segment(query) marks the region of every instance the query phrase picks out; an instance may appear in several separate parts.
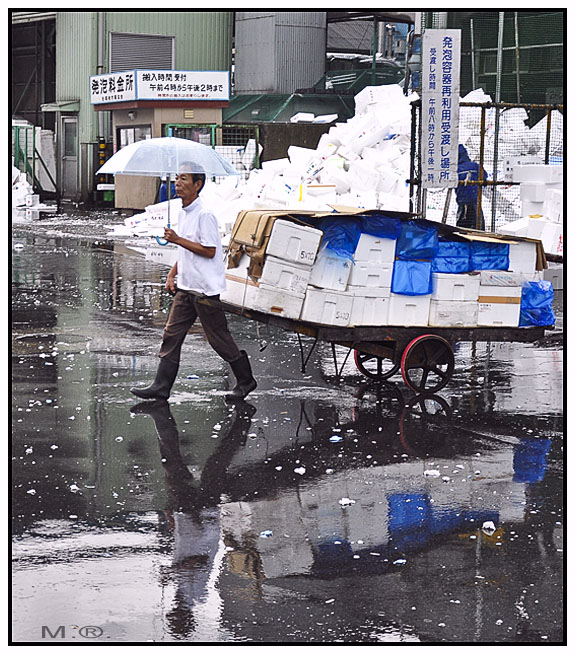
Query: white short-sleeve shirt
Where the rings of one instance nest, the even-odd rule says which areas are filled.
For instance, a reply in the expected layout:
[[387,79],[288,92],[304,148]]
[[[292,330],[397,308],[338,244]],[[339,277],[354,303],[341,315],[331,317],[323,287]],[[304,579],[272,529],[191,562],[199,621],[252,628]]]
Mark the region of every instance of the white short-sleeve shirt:
[[218,222],[216,216],[204,203],[199,196],[189,205],[181,209],[178,220],[177,232],[179,236],[198,243],[206,247],[216,247],[214,258],[209,258],[198,255],[178,245],[177,278],[177,285],[180,289],[202,293],[208,296],[218,295],[226,289],[225,268]]

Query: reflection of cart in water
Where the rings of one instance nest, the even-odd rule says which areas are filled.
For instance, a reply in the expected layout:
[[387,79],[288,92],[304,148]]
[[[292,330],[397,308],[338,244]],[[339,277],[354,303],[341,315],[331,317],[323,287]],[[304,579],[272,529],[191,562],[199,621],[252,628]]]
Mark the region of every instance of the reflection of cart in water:
[[[353,351],[357,367],[366,376],[375,380],[388,380],[399,371],[408,387],[418,393],[434,393],[446,386],[453,374],[455,360],[453,346],[459,342],[515,342],[530,343],[542,339],[548,327],[539,326],[527,327],[479,327],[467,328],[445,327],[407,327],[385,326],[341,327],[324,325],[298,320],[294,320],[219,301],[218,305],[227,312],[298,334],[303,372],[318,341],[331,344],[337,374],[339,377],[349,355]],[[344,363],[338,368],[336,346],[342,346],[348,350]],[[305,355],[302,335],[313,339],[311,346]],[[202,298],[199,302],[212,303],[217,301]]]

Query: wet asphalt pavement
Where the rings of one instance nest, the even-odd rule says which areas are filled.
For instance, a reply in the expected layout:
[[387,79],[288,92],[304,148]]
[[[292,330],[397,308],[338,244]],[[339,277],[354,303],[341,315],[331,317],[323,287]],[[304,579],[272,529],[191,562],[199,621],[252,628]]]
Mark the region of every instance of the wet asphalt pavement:
[[[180,374],[169,404],[138,405],[128,388],[148,382],[155,372],[159,343],[170,300],[162,287],[167,269],[106,238],[105,225],[120,222],[120,216],[92,214],[13,224],[12,261],[12,382],[13,642],[89,644],[134,643],[558,643],[563,641],[563,346],[557,333],[539,344],[485,343],[456,345],[456,373],[441,394],[425,399],[410,392],[398,375],[391,384],[369,382],[350,360],[337,380],[330,346],[317,346],[303,374],[296,336],[233,315],[228,318],[238,342],[249,353],[259,386],[244,404],[229,406],[223,397],[232,382],[230,369],[210,348],[196,326],[186,340]],[[561,294],[557,294],[558,331],[562,328]]]

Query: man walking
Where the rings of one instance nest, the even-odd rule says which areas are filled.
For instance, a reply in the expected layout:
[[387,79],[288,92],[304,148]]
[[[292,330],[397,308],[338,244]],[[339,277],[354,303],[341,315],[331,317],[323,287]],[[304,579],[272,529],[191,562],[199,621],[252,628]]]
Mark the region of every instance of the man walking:
[[181,166],[175,182],[176,194],[183,200],[178,222],[179,234],[170,228],[166,228],[164,238],[171,243],[178,245],[178,258],[168,275],[165,288],[175,295],[164,331],[159,355],[160,361],[154,382],[148,387],[130,389],[133,394],[143,399],[167,399],[177,376],[182,346],[188,331],[198,317],[204,329],[207,340],[220,357],[229,363],[237,381],[232,391],[225,396],[229,400],[241,400],[256,388],[257,384],[253,376],[247,353],[239,350],[228,328],[225,312],[220,308],[197,302],[202,296],[217,300],[226,287],[224,261],[217,219],[211,210],[207,208],[199,195],[205,183],[205,174],[194,172],[198,167],[188,162]]

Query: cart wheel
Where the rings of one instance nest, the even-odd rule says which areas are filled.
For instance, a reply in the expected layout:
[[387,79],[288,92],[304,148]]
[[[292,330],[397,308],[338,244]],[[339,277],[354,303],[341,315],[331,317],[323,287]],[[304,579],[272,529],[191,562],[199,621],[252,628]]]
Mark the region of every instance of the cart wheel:
[[400,368],[400,363],[396,363],[391,359],[385,358],[370,354],[363,353],[354,349],[354,355],[355,363],[359,371],[366,376],[372,379],[379,380],[386,380],[393,376]]
[[454,367],[454,354],[450,344],[444,338],[434,335],[422,335],[411,341],[405,349],[401,361],[401,369],[403,378],[408,387],[418,393],[434,393],[444,387],[450,380]]

